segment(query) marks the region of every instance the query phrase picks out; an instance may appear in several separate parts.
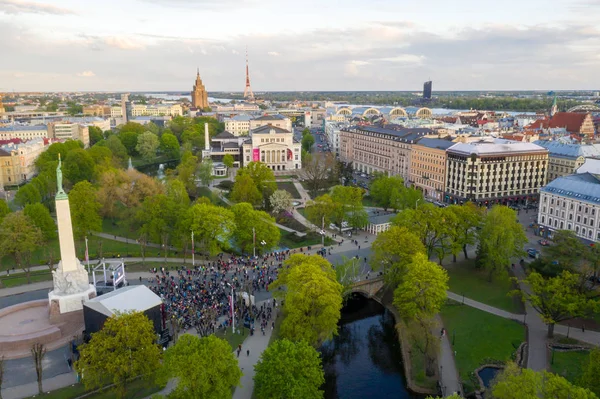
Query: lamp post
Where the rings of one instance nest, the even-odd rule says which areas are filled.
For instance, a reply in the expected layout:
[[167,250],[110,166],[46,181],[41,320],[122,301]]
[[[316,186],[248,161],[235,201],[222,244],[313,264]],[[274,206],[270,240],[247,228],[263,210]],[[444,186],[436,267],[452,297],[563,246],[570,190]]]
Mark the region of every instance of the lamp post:
[[325,230],[324,229],[324,214],[322,217],[322,227],[321,231],[322,239],[322,247],[324,247]]
[[192,267],[196,266],[195,265],[194,245],[194,233],[192,229],[191,235],[192,249],[191,247],[192,253]]
[[256,255],[256,239],[255,228],[252,228],[253,236],[253,256],[255,259]]
[[234,286],[229,283],[226,284],[231,287],[231,294],[230,305],[232,320],[232,334],[236,333],[235,332],[235,320],[234,301]]
[[419,201],[421,200],[419,199],[417,199],[415,203],[415,209],[417,209]]

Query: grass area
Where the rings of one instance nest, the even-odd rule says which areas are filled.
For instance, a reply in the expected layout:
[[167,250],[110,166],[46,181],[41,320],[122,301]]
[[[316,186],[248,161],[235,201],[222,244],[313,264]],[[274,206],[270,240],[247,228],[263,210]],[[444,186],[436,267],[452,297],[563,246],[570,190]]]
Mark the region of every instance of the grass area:
[[[28,284],[28,281],[26,273],[16,273],[9,276],[5,274],[0,277],[1,287],[8,288]],[[30,283],[34,283],[44,281],[52,281],[52,275],[49,269],[46,270],[38,271],[32,271],[30,274]]]
[[233,351],[238,345],[242,344],[249,335],[249,329],[244,327],[241,325],[236,325],[236,330],[239,329],[241,333],[239,334],[235,333],[235,334],[231,332],[231,327],[227,328],[225,331],[221,330],[218,331],[214,334],[218,337],[226,340],[231,346]]
[[514,313],[523,313],[523,305],[520,299],[508,295],[509,292],[514,289],[512,282],[507,279],[501,279],[496,276],[490,284],[487,278],[487,273],[478,270],[474,268],[474,261],[472,260],[451,265],[448,269],[450,291],[474,300]]
[[102,220],[102,232],[105,233],[115,235],[121,237],[138,238],[135,232],[130,230],[128,226],[125,225],[124,221],[116,219],[115,220],[107,218]]
[[476,387],[471,377],[476,368],[487,363],[504,362],[512,358],[514,353],[520,344],[526,339],[524,326],[514,321],[505,319],[486,312],[451,301],[442,308],[441,316],[456,354],[455,359],[464,388],[464,392],[472,392]]
[[583,366],[587,363],[589,356],[589,351],[554,351],[550,358],[551,360],[550,371],[554,373],[562,376],[572,383],[577,384],[583,372]]
[[[321,244],[321,235],[314,232],[309,232],[303,237],[298,237],[295,233],[291,233],[280,229],[281,237],[279,245],[281,247],[285,247],[290,249],[311,246]],[[325,246],[332,245],[332,241],[329,237],[325,237]]]
[[[162,390],[165,386],[159,386],[152,381],[142,379],[138,379],[128,384],[127,393],[124,399],[142,399]],[[59,389],[43,395],[36,395],[30,398],[59,399],[74,399],[83,395],[87,392],[82,384],[76,384],[71,386]],[[88,399],[112,399],[116,397],[114,391],[111,389],[107,389],[85,397]]]
[[217,194],[213,192],[207,187],[203,186],[204,187],[198,187],[197,190],[198,197],[205,197],[209,198],[214,205],[216,205],[224,207],[229,207],[229,205],[224,202]]
[[362,200],[363,206],[368,207],[379,207],[379,204],[369,196],[364,196]]
[[297,208],[296,210],[304,217],[306,218],[307,217],[306,214],[306,209],[304,208]]
[[[428,377],[425,372],[425,359],[424,355],[420,352],[415,342],[413,340],[409,351],[410,361],[411,380],[417,384],[417,385],[423,388],[435,389],[437,386],[437,380],[433,377]],[[406,328],[403,322],[400,328]]]
[[284,226],[300,232],[306,232],[307,229],[306,226],[301,223],[297,220],[292,217],[277,217],[276,220],[277,223]]
[[292,182],[276,182],[277,188],[277,189],[282,190],[289,192],[294,199],[301,199],[301,197],[298,191]]

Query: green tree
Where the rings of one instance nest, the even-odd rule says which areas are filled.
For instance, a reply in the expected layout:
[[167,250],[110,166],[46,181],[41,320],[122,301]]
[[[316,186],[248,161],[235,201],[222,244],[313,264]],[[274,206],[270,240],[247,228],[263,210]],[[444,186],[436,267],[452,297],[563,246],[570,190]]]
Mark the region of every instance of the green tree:
[[139,134],[132,131],[122,131],[117,136],[123,145],[126,149],[129,156],[133,156],[137,155],[136,147],[138,142]]
[[368,215],[362,203],[363,195],[362,189],[355,187],[338,185],[332,188],[331,198],[337,205],[335,209],[334,218],[335,223],[341,228],[344,221],[347,221],[350,226],[356,229],[365,227],[368,222]]
[[312,399],[323,398],[323,391],[319,390],[325,380],[319,353],[305,341],[295,342],[283,339],[274,342],[262,353],[259,361],[254,367],[256,373],[254,377],[256,396],[260,398],[270,398],[274,399],[285,398],[299,398]]
[[185,333],[176,343],[165,352],[159,380],[164,383],[169,378],[177,378],[177,386],[169,396],[174,398],[189,399],[201,398],[212,399],[231,398],[233,392],[232,388],[240,385],[240,381],[242,374],[237,361],[228,342],[213,335],[201,338]]
[[548,326],[548,337],[552,339],[555,324],[560,322],[592,313],[598,308],[598,304],[594,298],[590,298],[579,290],[579,277],[567,271],[563,271],[559,276],[547,279],[544,279],[538,272],[532,272],[524,281],[530,285],[531,293],[520,291],[513,294],[524,296],[527,300],[528,299],[533,308],[541,315],[542,319]]
[[213,172],[213,164],[212,159],[208,158],[203,160],[198,167],[197,174],[199,180],[200,180],[201,184],[208,187],[214,179]]
[[77,115],[79,115],[83,113],[83,106],[72,101],[67,102],[68,109],[67,107],[67,113],[72,116]]
[[315,140],[312,134],[308,133],[303,136],[301,142],[302,147],[307,153],[311,153],[311,149],[315,142]]
[[42,198],[40,193],[36,187],[32,184],[27,184],[17,190],[14,198],[14,202],[20,207],[24,207],[28,204],[33,204],[41,202]]
[[243,202],[238,203],[231,207],[234,217],[236,227],[233,235],[233,239],[241,250],[247,253],[252,253],[255,247],[260,253],[275,247],[279,244],[280,236],[279,228],[275,224],[275,219],[265,212],[254,209],[251,204]]
[[3,218],[11,212],[11,211],[6,201],[1,199],[0,200],[0,222],[1,222]]
[[236,178],[241,175],[242,176],[249,175],[252,179],[252,180],[261,194],[264,205],[265,206],[269,205],[266,202],[277,188],[275,181],[275,177],[272,170],[265,164],[261,162],[250,162],[248,165],[238,170]]
[[40,203],[35,204],[29,204],[25,206],[23,213],[32,221],[35,226],[39,228],[42,234],[42,239],[46,242],[57,237],[56,230],[57,229],[56,224],[50,213],[46,207]]
[[201,203],[194,205],[186,211],[187,224],[190,226],[190,230],[194,232],[195,240],[200,246],[213,255],[219,252],[226,245],[236,228],[234,220],[234,213],[227,209],[214,205]]
[[160,132],[160,127],[153,122],[151,122],[149,123],[144,125],[145,131],[148,131],[158,136]]
[[330,183],[338,181],[338,165],[334,155],[330,153],[321,153],[311,154],[307,153],[303,157],[302,176],[304,179],[312,196],[315,196],[319,190],[326,188]]
[[156,335],[152,322],[141,312],[119,314],[107,319],[102,329],[91,336],[91,341],[79,347],[80,357],[75,364],[75,368],[82,377],[82,382],[87,390],[97,389],[105,386],[108,381],[114,383],[117,397],[122,398],[126,396],[128,383],[134,378],[141,376],[145,378],[151,378],[154,372],[159,369],[162,351],[156,343]]
[[180,146],[176,136],[170,133],[164,132],[160,139],[160,150],[170,158],[176,159],[180,159]]
[[511,258],[520,257],[523,253],[523,247],[527,240],[522,225],[518,222],[516,212],[505,206],[495,205],[487,214],[478,235],[479,246],[477,255],[478,259],[478,265],[488,271],[490,282],[495,274],[506,275],[511,265]]
[[101,205],[97,197],[97,190],[87,181],[82,181],[74,185],[69,194],[69,200],[74,234],[76,238],[82,240],[93,231],[101,231],[102,227],[102,221],[99,214]]
[[345,302],[348,298],[352,292],[352,288],[355,283],[359,280],[360,276],[360,261],[355,257],[349,259],[342,255],[342,261],[335,265],[336,279],[341,284],[342,288],[342,296]]
[[225,154],[223,157],[223,163],[228,169],[228,175],[229,173],[229,169],[233,168],[234,164],[234,157],[230,154]]
[[507,364],[502,373],[497,376],[491,391],[493,399],[571,399],[575,398],[580,399],[598,399],[595,394],[584,388],[578,387],[572,384],[562,377],[545,371],[539,372],[529,369],[521,369],[515,364],[511,362]]
[[93,126],[89,126],[89,132],[90,146],[92,146],[98,142],[104,139],[104,135],[102,131],[99,127]]
[[167,182],[166,187],[166,193],[167,197],[175,203],[183,205],[186,209],[190,203],[190,199],[184,184],[180,180],[172,179]]
[[284,190],[276,190],[271,196],[269,200],[274,214],[278,214],[284,211],[291,211],[293,208],[293,199],[291,195],[288,191]]
[[561,268],[571,271],[577,271],[579,264],[586,256],[587,248],[573,230],[558,230],[553,233],[553,244],[544,248],[543,253],[546,258],[552,261],[557,261]]
[[319,227],[323,227],[322,224],[326,227],[332,222],[337,212],[337,209],[340,205],[334,202],[329,194],[325,194],[316,198],[312,201],[307,201],[305,209],[307,218],[310,222]]
[[93,181],[95,176],[95,164],[93,159],[87,151],[82,149],[76,149],[69,152],[69,153],[64,161],[64,172],[65,178],[69,180],[73,185],[82,181]]
[[259,205],[263,202],[262,196],[251,176],[238,173],[235,178],[235,182],[230,195],[231,200],[235,202],[242,203],[242,202],[249,203],[255,206]]
[[145,126],[135,122],[127,122],[126,124],[119,126],[119,133],[124,133],[131,132],[136,134],[136,136],[141,134],[145,132],[147,130]]
[[169,240],[174,232],[173,227],[177,225],[177,221],[181,214],[182,208],[177,206],[175,202],[164,194],[158,194],[146,198],[143,202],[141,207],[137,213],[137,220],[141,227],[140,232],[148,237],[153,241],[161,244],[165,258],[167,257],[169,244]]
[[586,363],[583,367],[583,372],[581,377],[578,383],[580,386],[588,389],[596,395],[599,396],[600,394],[600,379],[597,377],[600,376],[600,349],[594,348],[590,353],[589,357]]
[[150,131],[146,131],[140,135],[137,139],[137,143],[135,148],[137,152],[141,155],[144,160],[148,161],[153,159],[156,157],[156,153],[159,147],[160,143],[158,136]]
[[112,153],[116,163],[121,166],[124,166],[128,156],[127,149],[116,135],[114,135],[109,137],[103,142],[98,143],[98,145],[103,145],[110,149]]
[[180,164],[177,166],[176,170],[178,179],[183,182],[190,195],[195,194],[196,190],[196,172],[198,168],[198,157],[194,156],[190,151],[184,151]]
[[[321,256],[315,255],[310,256],[298,254],[293,254],[285,263],[286,267],[281,270],[276,281],[270,285],[275,295],[284,298],[283,310],[285,317],[281,325],[281,336],[293,341],[305,341],[311,345],[316,346],[337,334],[337,324],[340,318],[342,303],[342,285],[337,281],[335,272],[329,262]],[[278,290],[279,287],[286,287],[285,291]]]
[[308,128],[304,128],[302,131],[302,137],[304,137],[309,134],[311,134],[310,129]]
[[404,180],[399,176],[391,176],[389,177],[383,174],[377,174],[375,178],[370,185],[370,196],[378,205],[382,207],[387,211],[388,208],[393,208],[395,205],[401,203],[398,200],[398,194],[405,190]]
[[472,202],[468,202],[463,205],[451,205],[448,207],[446,212],[454,214],[454,220],[456,223],[451,230],[451,234],[454,245],[453,256],[454,254],[454,262],[456,262],[456,255],[461,248],[466,259],[468,259],[467,245],[474,245],[477,241],[477,230],[481,225],[485,215],[485,208],[479,207]]
[[384,273],[384,277],[387,283],[394,287],[402,282],[407,271],[408,266],[416,255],[426,253],[426,248],[415,234],[405,227],[391,226],[388,230],[378,234],[372,245],[370,262],[372,269],[376,271],[382,268]]
[[95,169],[94,176],[100,176],[102,172],[106,171],[107,169],[111,168],[112,164],[113,155],[111,151],[107,146],[96,145],[87,150],[95,165]]
[[0,256],[12,256],[17,267],[25,271],[27,275],[28,283],[30,282],[31,253],[42,243],[42,231],[21,211],[7,214],[3,219],[0,225]]

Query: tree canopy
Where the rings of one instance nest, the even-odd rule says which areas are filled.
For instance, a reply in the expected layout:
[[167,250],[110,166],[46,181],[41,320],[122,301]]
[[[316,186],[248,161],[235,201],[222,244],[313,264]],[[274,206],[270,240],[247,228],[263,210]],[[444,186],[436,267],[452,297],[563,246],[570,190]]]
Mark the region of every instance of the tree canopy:
[[31,221],[37,228],[39,228],[42,234],[42,238],[44,241],[48,241],[57,237],[57,227],[55,222],[50,213],[46,207],[40,203],[35,204],[29,204],[25,206],[23,212]]
[[236,229],[234,218],[234,211],[210,204],[195,204],[186,211],[186,223],[194,233],[196,242],[199,243],[199,247],[203,248],[208,252],[213,255],[219,252],[227,244],[228,240]]
[[141,155],[143,159],[147,160],[151,160],[156,157],[156,153],[160,145],[159,139],[157,135],[149,131],[146,131],[137,138],[136,151]]
[[235,229],[233,233],[233,238],[238,247],[246,253],[253,253],[254,243],[258,252],[260,253],[275,247],[279,244],[280,236],[279,228],[275,224],[275,219],[265,212],[254,209],[251,204],[242,202],[231,207],[234,216],[235,224]]
[[255,387],[255,393],[257,397],[266,399],[295,398],[317,399],[324,397],[320,387],[325,381],[319,353],[305,341],[293,342],[286,339],[282,339],[274,342],[263,352],[258,363],[254,367],[256,373],[254,377]]
[[69,199],[74,235],[78,239],[82,239],[93,231],[101,231],[102,225],[102,221],[99,213],[101,205],[97,198],[97,190],[87,181],[81,181],[75,185],[69,193]]

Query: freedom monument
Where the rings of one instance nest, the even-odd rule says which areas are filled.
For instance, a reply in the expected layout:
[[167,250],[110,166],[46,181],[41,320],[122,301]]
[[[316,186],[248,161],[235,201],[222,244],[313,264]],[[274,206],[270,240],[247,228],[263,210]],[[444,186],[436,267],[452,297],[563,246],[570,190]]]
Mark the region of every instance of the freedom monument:
[[62,186],[62,175],[60,155],[57,170],[57,183],[58,189],[55,200],[61,258],[57,270],[53,271],[53,290],[49,292],[48,299],[44,299],[24,302],[15,305],[0,309],[0,352],[6,359],[28,357],[33,344],[38,343],[44,344],[47,350],[53,350],[68,344],[75,336],[80,336],[84,329],[83,302],[96,297],[96,290],[94,285],[89,284],[89,275],[76,257],[69,202],[68,197]]

